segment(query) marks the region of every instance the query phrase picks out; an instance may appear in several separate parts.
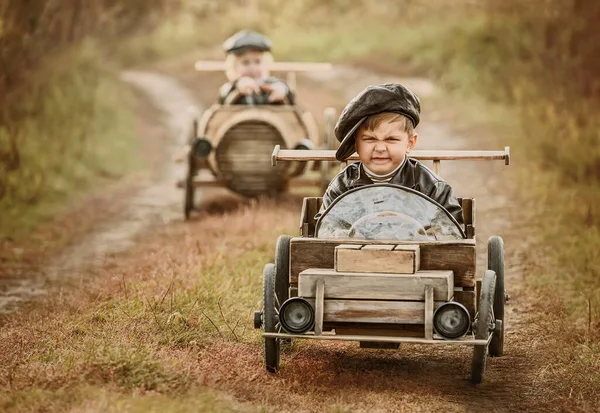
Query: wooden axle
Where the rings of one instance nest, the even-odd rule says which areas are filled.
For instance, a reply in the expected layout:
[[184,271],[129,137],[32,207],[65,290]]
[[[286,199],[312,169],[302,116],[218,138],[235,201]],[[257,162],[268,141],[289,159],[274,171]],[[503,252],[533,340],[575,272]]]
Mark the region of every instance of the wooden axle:
[[[506,166],[510,164],[510,147],[505,147],[503,151],[498,151],[484,150],[480,151],[470,150],[415,150],[410,153],[409,157],[419,160],[429,160],[434,161],[434,169],[439,168],[439,161],[446,160],[504,160]],[[272,154],[272,165],[275,166],[278,161],[321,161],[336,162],[335,150],[305,150],[281,149],[280,145],[276,145]],[[358,154],[355,153],[346,159],[349,161],[359,161]]]

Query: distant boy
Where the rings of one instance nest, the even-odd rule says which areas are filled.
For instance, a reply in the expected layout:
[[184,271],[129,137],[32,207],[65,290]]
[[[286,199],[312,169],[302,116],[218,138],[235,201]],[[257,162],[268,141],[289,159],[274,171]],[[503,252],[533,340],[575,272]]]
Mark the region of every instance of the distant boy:
[[[293,96],[288,86],[282,81],[269,75],[268,65],[274,61],[270,52],[271,48],[271,43],[268,38],[258,33],[250,31],[240,31],[225,41],[223,47],[228,55],[225,62],[226,70],[226,75],[229,81],[220,88],[220,103],[235,103],[244,104],[251,103],[247,96],[252,96],[256,99],[263,98],[256,104],[273,103],[283,103],[286,97],[293,104]],[[235,102],[231,102],[234,96],[242,94],[242,98]]]
[[350,164],[331,181],[323,197],[323,204],[316,218],[338,197],[350,189],[375,183],[388,183],[407,187],[422,193],[441,204],[462,226],[464,222],[461,208],[451,186],[418,161],[407,157],[416,144],[418,136],[414,129],[420,121],[420,101],[416,95],[401,84],[393,83],[368,87],[348,103],[340,116],[334,130],[336,137],[341,143],[336,153],[336,158],[340,161],[344,161],[356,151],[360,157],[360,162]]

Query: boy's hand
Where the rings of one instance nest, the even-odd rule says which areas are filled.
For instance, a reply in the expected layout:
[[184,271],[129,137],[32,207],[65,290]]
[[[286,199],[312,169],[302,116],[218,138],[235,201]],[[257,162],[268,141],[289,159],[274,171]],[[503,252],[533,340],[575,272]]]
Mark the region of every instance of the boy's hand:
[[244,76],[244,77],[239,78],[236,84],[236,89],[244,95],[259,94],[261,93],[261,89],[257,81],[249,77]]
[[281,82],[275,82],[277,83],[265,84],[261,85],[261,89],[269,94],[268,102],[279,102],[284,101],[285,97],[287,96],[288,90],[287,86]]

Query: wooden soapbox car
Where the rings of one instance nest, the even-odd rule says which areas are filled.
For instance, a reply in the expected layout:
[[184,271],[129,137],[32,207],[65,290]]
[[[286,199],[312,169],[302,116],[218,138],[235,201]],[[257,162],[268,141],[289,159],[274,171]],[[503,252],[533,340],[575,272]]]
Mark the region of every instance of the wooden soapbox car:
[[[481,271],[476,269],[475,199],[458,198],[463,210],[464,226],[460,225],[443,207],[426,196],[409,188],[387,184],[377,184],[351,190],[336,199],[315,222],[315,216],[321,207],[322,197],[304,198],[299,227],[300,237],[280,236],[275,249],[275,262],[265,265],[263,309],[254,313],[254,327],[263,329],[266,369],[273,372],[279,369],[280,340],[304,339],[359,341],[362,347],[398,348],[399,343],[474,346],[471,375],[472,383],[482,383],[487,356],[502,356],[504,341],[504,307],[506,299],[504,277],[504,241],[498,236],[489,237],[487,268]],[[410,157],[421,160],[433,160],[434,170],[439,174],[441,160],[499,159],[509,165],[509,147],[502,151],[413,151]],[[306,160],[335,161],[334,151],[295,151],[276,148],[272,156],[273,162]]]
[[[199,187],[225,187],[245,197],[255,197],[263,194],[272,195],[286,191],[289,185],[299,186],[316,185],[321,189],[326,188],[330,175],[329,163],[312,163],[312,169],[319,171],[315,177],[300,179],[307,169],[307,161],[282,163],[272,168],[270,154],[274,145],[289,149],[334,149],[333,128],[336,116],[334,108],[326,108],[324,116],[324,131],[320,132],[316,122],[311,114],[292,102],[286,101],[282,104],[267,104],[265,95],[245,96],[238,94],[229,96],[223,104],[214,104],[204,112],[199,119],[194,119],[185,156],[180,159],[188,164],[185,178],[176,184],[185,190],[184,213],[187,220],[194,207],[195,189]],[[295,72],[329,70],[332,65],[325,63],[274,62],[269,69],[274,72],[287,72],[287,82],[292,92],[296,94]],[[224,71],[224,62],[198,61],[194,67],[199,71]],[[200,175],[203,170],[210,171],[208,178]],[[245,99],[246,104],[237,104],[239,99]]]

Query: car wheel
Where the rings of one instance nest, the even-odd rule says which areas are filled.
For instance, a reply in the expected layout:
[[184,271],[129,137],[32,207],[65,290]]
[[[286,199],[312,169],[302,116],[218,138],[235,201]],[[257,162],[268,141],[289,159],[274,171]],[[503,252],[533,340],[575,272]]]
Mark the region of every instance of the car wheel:
[[[488,339],[490,332],[494,330],[495,324],[493,317],[493,308],[495,287],[496,277],[493,271],[487,270],[484,275],[482,282],[481,290],[478,309],[474,324],[475,338],[481,340]],[[471,373],[472,384],[477,384],[482,383],[486,364],[487,350],[488,346],[487,345],[475,345],[473,355]]]

